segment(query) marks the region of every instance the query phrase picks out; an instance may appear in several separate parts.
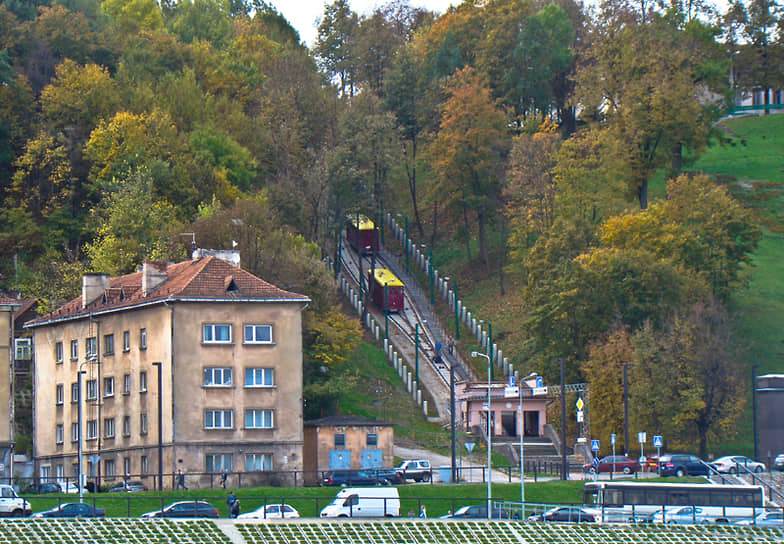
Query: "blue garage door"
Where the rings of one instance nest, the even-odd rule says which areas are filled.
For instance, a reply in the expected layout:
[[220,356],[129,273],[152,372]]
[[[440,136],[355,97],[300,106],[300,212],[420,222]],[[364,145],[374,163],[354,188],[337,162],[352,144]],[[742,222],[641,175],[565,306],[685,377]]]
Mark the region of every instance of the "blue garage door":
[[351,451],[346,449],[340,449],[338,450],[330,450],[329,455],[329,470],[349,470],[351,466]]
[[383,458],[381,449],[363,449],[361,456],[361,467],[364,469],[381,468],[383,464]]

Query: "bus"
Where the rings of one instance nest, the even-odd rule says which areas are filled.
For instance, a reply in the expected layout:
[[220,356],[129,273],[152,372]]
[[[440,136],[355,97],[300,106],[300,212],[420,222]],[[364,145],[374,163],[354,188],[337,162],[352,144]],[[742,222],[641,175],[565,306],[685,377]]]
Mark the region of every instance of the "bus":
[[584,506],[595,515],[596,520],[609,523],[646,522],[667,520],[667,512],[687,506],[694,507],[694,521],[698,523],[728,523],[736,519],[753,517],[765,508],[765,495],[762,485],[729,485],[689,483],[653,483],[641,481],[612,481],[602,482],[596,481],[585,483],[583,500]]

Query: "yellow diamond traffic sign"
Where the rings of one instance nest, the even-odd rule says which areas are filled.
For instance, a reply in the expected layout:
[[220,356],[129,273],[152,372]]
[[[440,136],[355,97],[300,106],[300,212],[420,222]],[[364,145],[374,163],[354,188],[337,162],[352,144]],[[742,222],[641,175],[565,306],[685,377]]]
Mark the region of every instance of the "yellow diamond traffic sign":
[[576,403],[577,410],[582,411],[584,406],[584,402],[583,402],[582,398],[578,398],[577,402]]

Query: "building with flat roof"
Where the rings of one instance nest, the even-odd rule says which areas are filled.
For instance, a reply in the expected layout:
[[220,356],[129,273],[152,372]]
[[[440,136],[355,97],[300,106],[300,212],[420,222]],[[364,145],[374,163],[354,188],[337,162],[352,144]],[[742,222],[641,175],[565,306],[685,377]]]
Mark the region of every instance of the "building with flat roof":
[[207,485],[218,472],[243,472],[242,482],[253,485],[254,475],[263,480],[273,470],[287,475],[302,469],[303,426],[302,411],[302,311],[310,300],[306,296],[285,291],[220,258],[198,257],[179,263],[145,263],[138,272],[117,277],[88,273],[82,279],[82,295],[48,314],[24,324],[32,332],[34,355],[34,459],[40,479],[73,479],[78,473],[81,440],[83,474],[98,486],[127,477],[144,480],[149,487],[174,485],[179,471],[185,475],[187,486]]

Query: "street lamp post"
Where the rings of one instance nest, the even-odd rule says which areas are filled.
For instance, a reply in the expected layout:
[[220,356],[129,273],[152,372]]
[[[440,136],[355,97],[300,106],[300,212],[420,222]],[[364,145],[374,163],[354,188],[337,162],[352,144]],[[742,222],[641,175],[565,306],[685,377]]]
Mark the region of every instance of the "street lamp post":
[[456,457],[456,425],[455,402],[455,381],[454,360],[450,360],[450,388],[451,436],[451,481],[453,484],[457,482]]
[[628,420],[629,422],[628,411],[628,368],[634,366],[634,364],[628,363],[623,363],[623,393],[624,415],[624,446],[628,456],[630,453]]
[[492,499],[492,483],[491,460],[492,436],[492,422],[491,399],[491,360],[489,355],[475,351],[471,352],[472,357],[482,357],[486,359],[488,364],[487,400],[487,466],[488,470],[487,487],[487,519],[492,519],[492,513],[491,509]]
[[77,469],[78,473],[77,478],[77,484],[79,495],[79,503],[83,502],[83,489],[82,485],[83,465],[83,439],[82,435],[83,419],[82,396],[82,375],[84,372],[83,367],[90,361],[83,361],[79,366],[77,374],[77,401],[78,423],[78,435],[77,446],[78,450]]
[[519,394],[520,426],[520,441],[519,445],[520,451],[520,468],[521,490],[521,497],[522,519],[524,519],[525,512],[524,509],[525,498],[524,477],[524,416],[522,400],[522,385],[528,380],[538,376],[538,372],[531,372],[530,374],[520,380],[518,384]]

